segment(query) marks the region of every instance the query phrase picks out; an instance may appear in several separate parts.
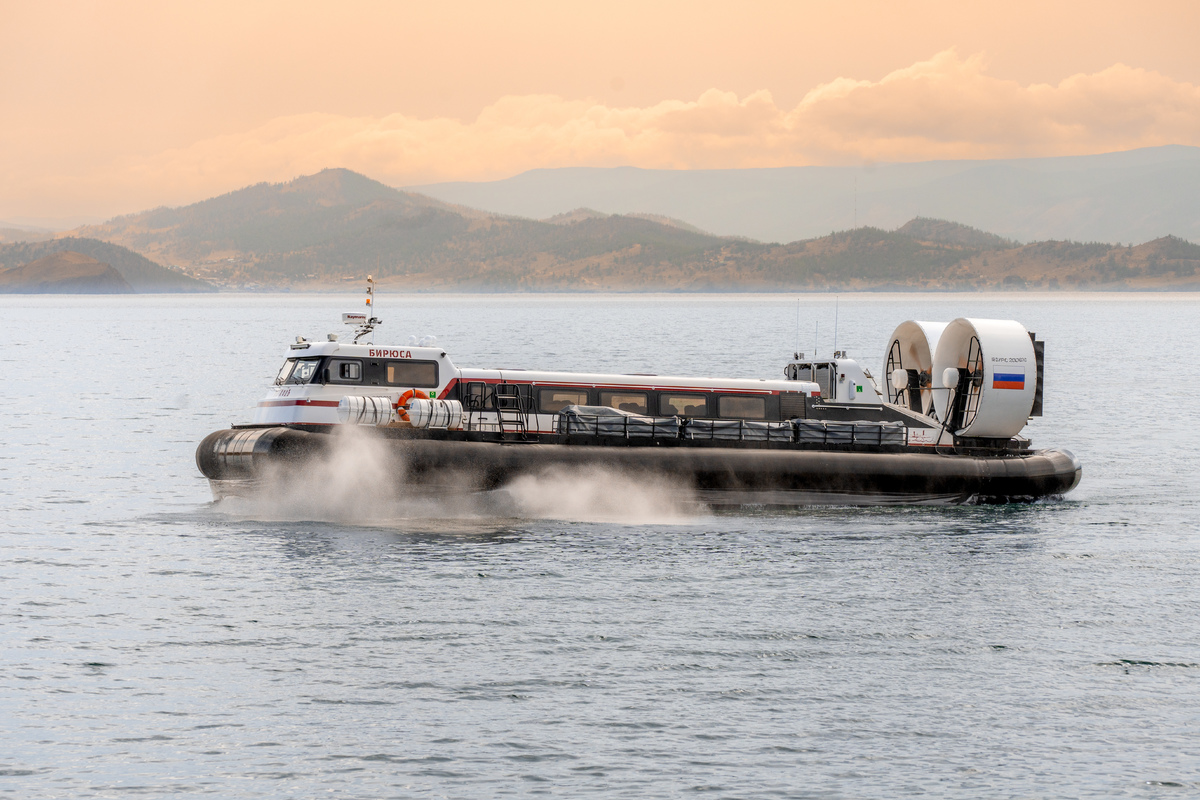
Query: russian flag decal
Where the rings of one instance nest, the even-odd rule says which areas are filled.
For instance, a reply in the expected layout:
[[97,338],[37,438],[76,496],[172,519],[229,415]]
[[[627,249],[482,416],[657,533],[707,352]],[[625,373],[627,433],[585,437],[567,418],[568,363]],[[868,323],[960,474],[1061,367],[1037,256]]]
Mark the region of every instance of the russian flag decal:
[[993,389],[1010,389],[1023,390],[1025,385],[1025,377],[1024,373],[1003,373],[997,372],[993,374]]

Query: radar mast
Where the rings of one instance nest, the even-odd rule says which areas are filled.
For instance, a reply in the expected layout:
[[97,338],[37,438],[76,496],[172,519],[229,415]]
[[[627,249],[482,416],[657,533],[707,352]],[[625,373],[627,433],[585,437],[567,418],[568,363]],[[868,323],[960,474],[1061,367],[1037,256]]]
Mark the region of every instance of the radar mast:
[[[368,274],[365,305],[367,309],[366,313],[343,313],[342,318],[344,324],[358,325],[353,341],[356,345],[364,337],[372,334],[375,326],[382,324],[382,320],[374,316],[374,278]],[[369,343],[373,344],[373,339]]]

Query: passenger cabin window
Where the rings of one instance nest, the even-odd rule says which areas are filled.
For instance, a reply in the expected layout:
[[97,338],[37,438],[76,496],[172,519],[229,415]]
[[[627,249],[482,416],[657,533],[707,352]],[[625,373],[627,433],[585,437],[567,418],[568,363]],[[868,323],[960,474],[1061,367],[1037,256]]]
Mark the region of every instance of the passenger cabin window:
[[362,379],[362,362],[358,360],[340,359],[331,359],[328,366],[329,374],[329,381],[333,383],[360,383]]
[[318,366],[320,362],[319,358],[311,359],[298,359],[290,375],[284,382],[288,384],[306,384],[311,382],[317,371]]
[[436,362],[426,361],[388,361],[386,365],[386,384],[395,386],[418,387],[435,387],[439,386],[438,377],[438,367]]
[[702,395],[683,394],[675,395],[662,394],[660,398],[660,406],[659,410],[662,415],[692,417],[708,417],[706,397]]
[[615,408],[622,411],[639,414],[647,414],[647,395],[643,393],[634,393],[603,391],[600,394],[600,405]]
[[538,395],[538,402],[539,410],[543,413],[559,413],[564,408],[571,405],[587,405],[588,396],[586,390],[568,389],[540,389]]
[[719,417],[725,418],[761,420],[766,418],[766,399],[760,396],[752,397],[725,395],[718,398]]
[[279,371],[275,380],[275,385],[280,385],[286,382],[295,364],[296,359],[287,359]]

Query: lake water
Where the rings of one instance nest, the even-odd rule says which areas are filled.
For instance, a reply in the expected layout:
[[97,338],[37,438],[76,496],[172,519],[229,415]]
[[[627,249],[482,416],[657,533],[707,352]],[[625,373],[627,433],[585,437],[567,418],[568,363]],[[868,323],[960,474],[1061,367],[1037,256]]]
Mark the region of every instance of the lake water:
[[[824,797],[1182,797],[1200,793],[1200,412],[1192,395],[1200,378],[1200,297],[1193,295],[841,295],[837,343],[879,373],[887,334],[903,319],[1016,318],[1047,341],[1046,414],[1027,428],[1036,445],[1067,447],[1083,460],[1084,481],[1065,501],[1014,507],[756,510],[706,515],[636,486],[532,486],[523,517],[492,518],[451,503],[389,507],[214,503],[192,455],[203,435],[249,417],[295,334],[322,337],[361,296],[260,295],[0,298],[0,358],[7,415],[0,452],[0,796],[52,798],[212,795],[227,797]],[[776,377],[797,345],[797,298],[783,295],[383,296],[378,342],[434,333],[459,365]],[[802,297],[800,350],[832,351],[833,296]]]

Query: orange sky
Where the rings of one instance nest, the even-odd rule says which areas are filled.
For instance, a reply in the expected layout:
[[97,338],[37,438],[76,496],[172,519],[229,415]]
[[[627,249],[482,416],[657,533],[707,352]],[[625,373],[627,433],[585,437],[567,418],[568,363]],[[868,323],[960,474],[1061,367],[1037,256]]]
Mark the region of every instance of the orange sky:
[[394,185],[453,179],[492,179],[540,166],[737,167],[1087,153],[1166,143],[1200,144],[1200,57],[1193,42],[1200,27],[1200,2],[1175,2],[941,2],[637,2],[555,3],[37,2],[0,1],[5,44],[0,48],[0,220],[108,216],[162,204],[181,204],[263,180],[280,181],[328,166],[347,166]]

